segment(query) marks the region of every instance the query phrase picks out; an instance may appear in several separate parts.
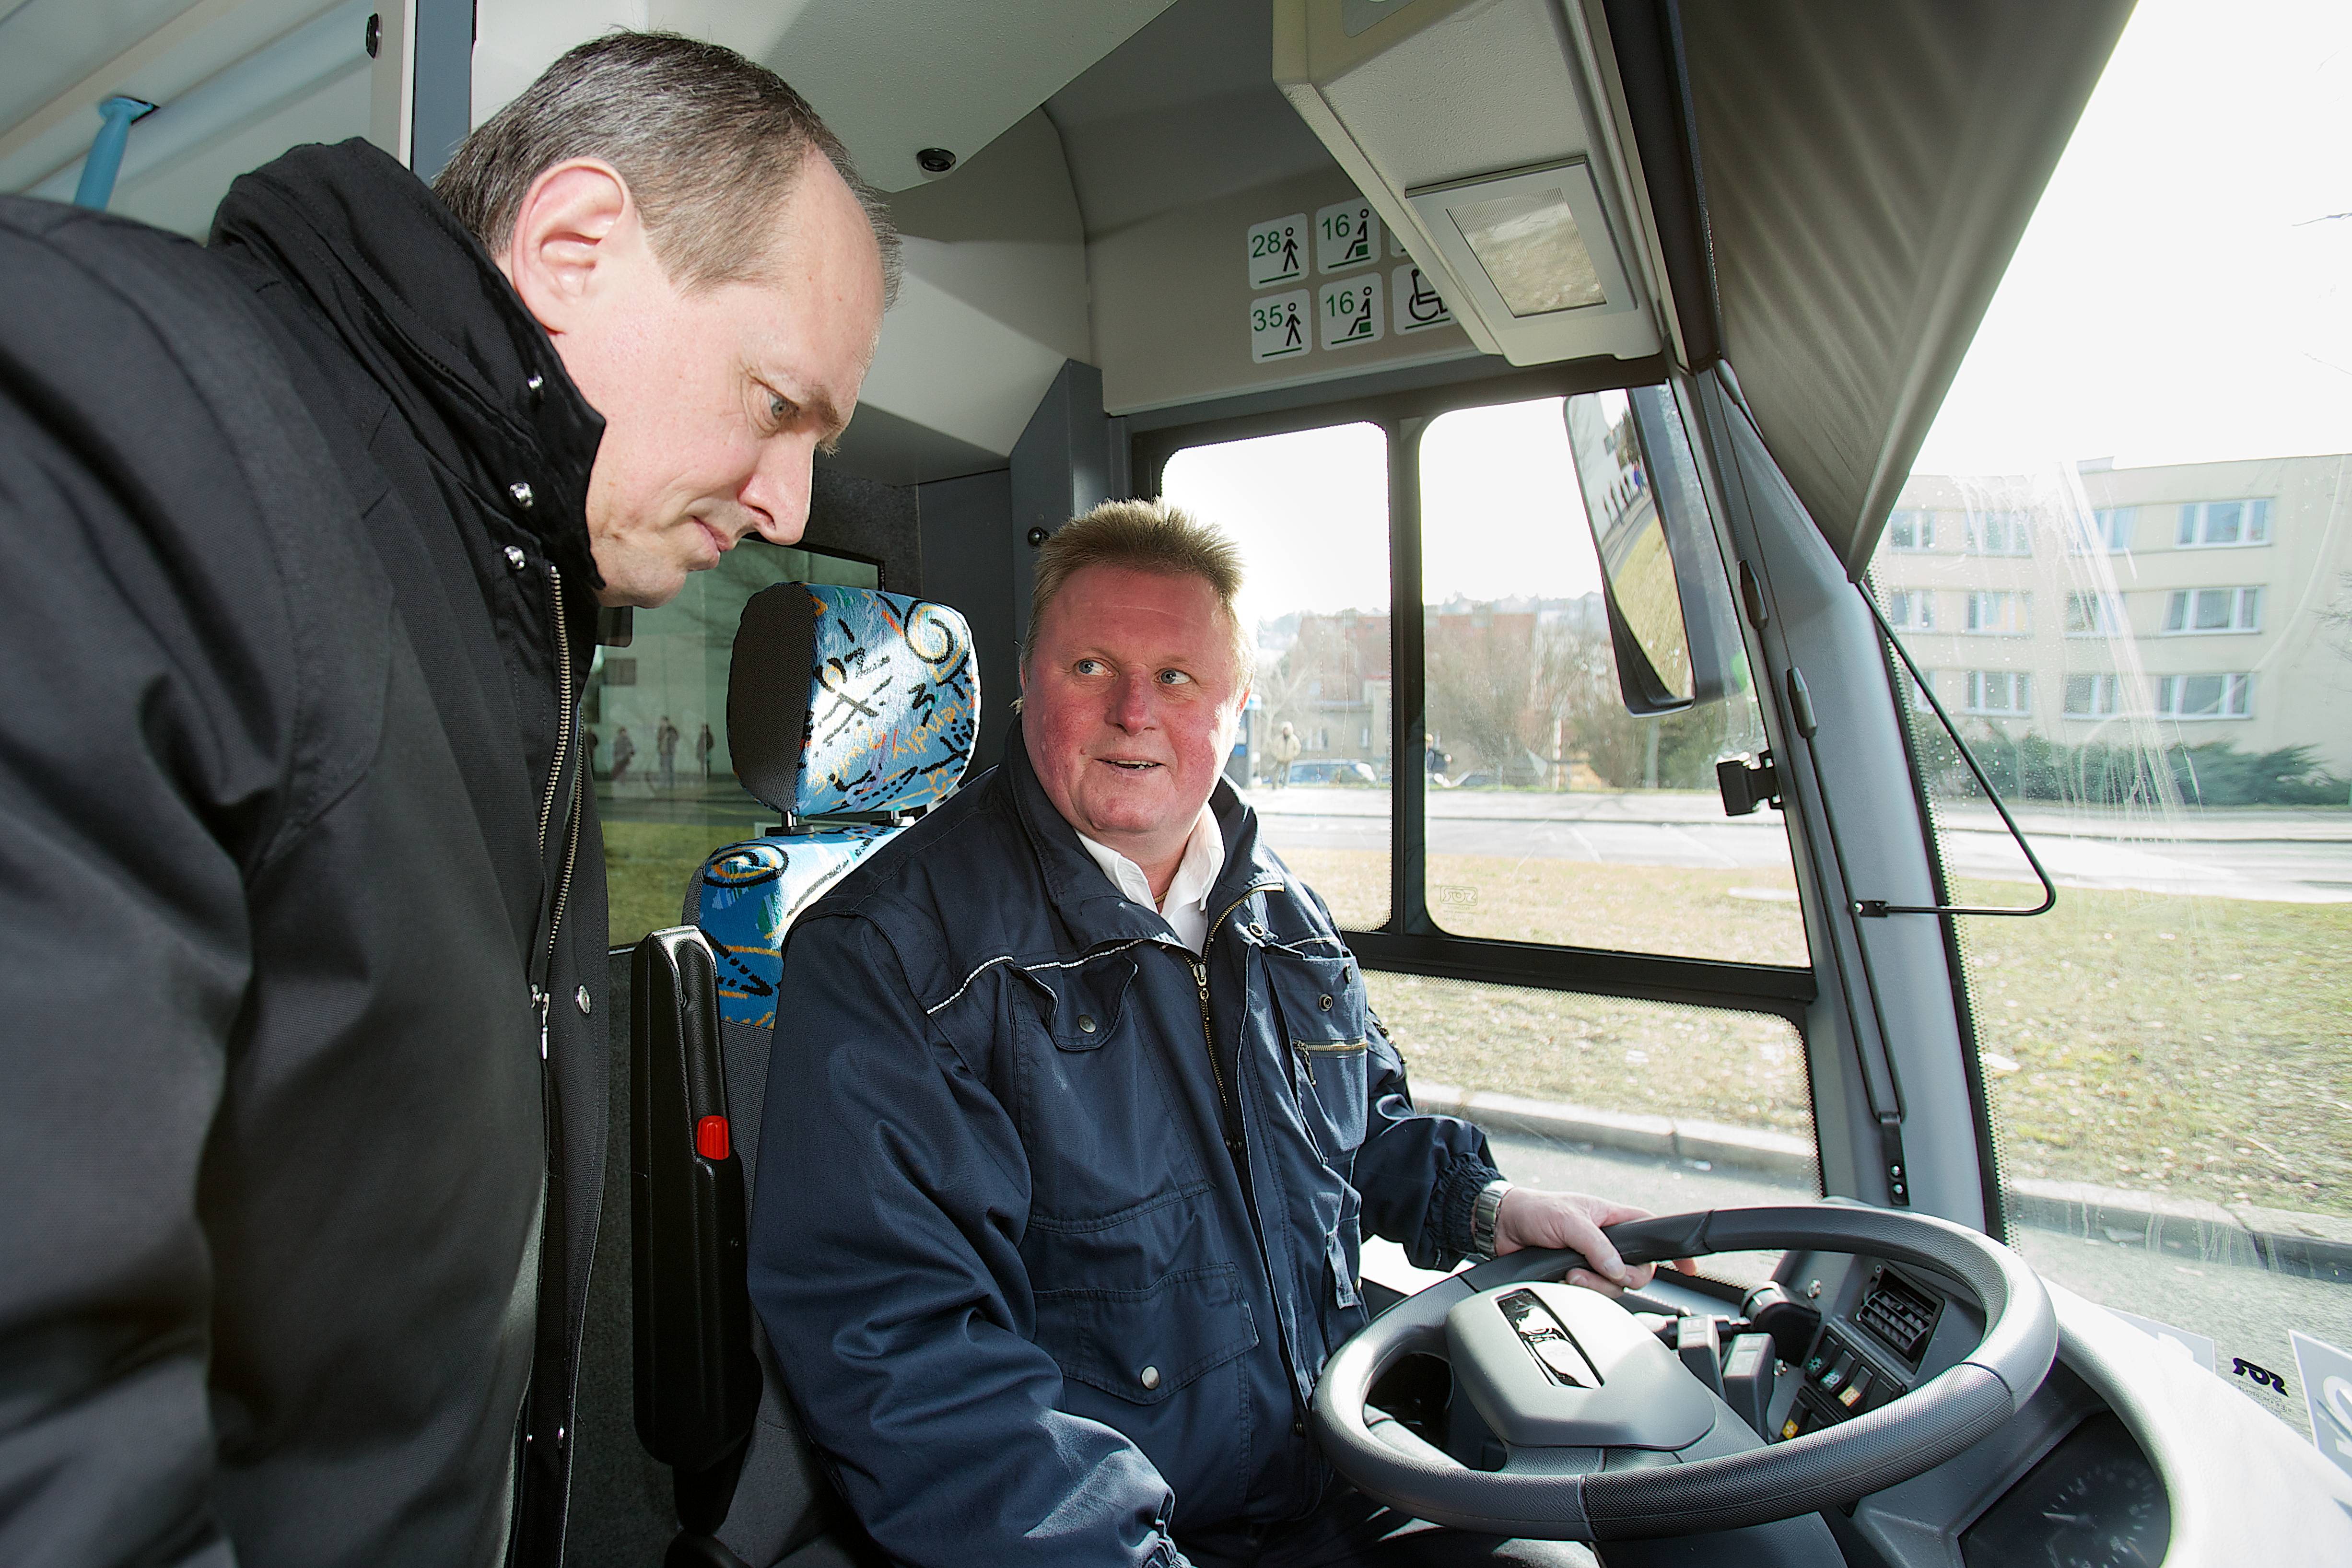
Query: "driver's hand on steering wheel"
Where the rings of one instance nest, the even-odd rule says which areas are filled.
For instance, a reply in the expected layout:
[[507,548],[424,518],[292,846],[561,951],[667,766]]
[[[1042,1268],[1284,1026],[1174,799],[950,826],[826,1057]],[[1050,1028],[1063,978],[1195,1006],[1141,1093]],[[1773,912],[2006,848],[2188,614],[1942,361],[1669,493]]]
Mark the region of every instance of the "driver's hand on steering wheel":
[[[1582,1255],[1591,1268],[1571,1269],[1565,1282],[1614,1296],[1649,1283],[1655,1265],[1627,1266],[1601,1227],[1650,1216],[1651,1211],[1586,1194],[1550,1191],[1514,1185],[1505,1193],[1495,1216],[1496,1254],[1499,1257],[1528,1247],[1571,1249]],[[1695,1265],[1688,1259],[1676,1259],[1673,1266],[1683,1272],[1695,1272]]]

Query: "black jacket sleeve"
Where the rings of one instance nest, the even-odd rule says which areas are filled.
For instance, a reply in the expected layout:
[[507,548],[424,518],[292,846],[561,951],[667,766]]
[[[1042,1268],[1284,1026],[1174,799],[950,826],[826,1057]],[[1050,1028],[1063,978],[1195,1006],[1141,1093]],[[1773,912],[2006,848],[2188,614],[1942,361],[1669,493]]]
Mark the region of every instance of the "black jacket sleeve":
[[1175,1502],[1168,1484],[1133,1443],[1106,1426],[1056,1410],[1062,1373],[1033,1339],[1034,1312],[1018,1244],[1030,1197],[1026,1162],[1011,1116],[925,1016],[888,941],[866,920],[820,917],[793,931],[782,982],[794,1015],[772,1059],[752,1224],[750,1288],[811,1431],[858,1517],[895,1561],[916,1565],[1012,1563],[1098,1567],[1182,1563],[1165,1531]]
[[[210,1499],[215,1440],[207,1393],[207,1317],[214,1267],[199,1213],[207,1136],[222,1098],[252,960],[245,889],[283,828],[298,700],[285,687],[295,659],[283,591],[237,437],[216,418],[217,399],[190,378],[165,323],[50,231],[68,223],[44,204],[0,204],[0,1563],[230,1563]],[[155,236],[126,241],[134,251],[172,243]]]

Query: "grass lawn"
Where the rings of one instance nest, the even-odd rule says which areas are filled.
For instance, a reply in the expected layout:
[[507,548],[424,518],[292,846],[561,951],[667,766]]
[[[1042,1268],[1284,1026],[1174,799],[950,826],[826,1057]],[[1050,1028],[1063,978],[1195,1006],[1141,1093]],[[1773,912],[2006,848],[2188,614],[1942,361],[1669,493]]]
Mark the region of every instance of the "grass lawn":
[[[2352,1215],[2352,905],[2304,905],[2066,889],[2051,915],[1960,922],[1980,1044],[2010,1173]],[[1811,1127],[1805,1068],[1795,1031],[1771,1016],[1372,973],[1374,1004],[1422,1079],[1614,1110],[1685,1116],[1802,1133]],[[1475,900],[1438,906],[1438,919],[1466,933],[1773,963],[1807,961],[1795,904],[1735,895],[1776,886],[1772,873],[1433,856],[1431,885],[1475,889]],[[675,922],[685,882],[728,830],[701,825],[606,823],[614,942]],[[1381,851],[1297,849],[1284,856],[1349,925],[1385,919],[1387,858]],[[1968,901],[2015,900],[2014,885],[1961,882],[1955,892]]]
[[[1433,918],[1454,934],[1801,966],[1810,963],[1791,872],[1786,868],[1709,869],[1573,862],[1549,858],[1431,855],[1427,873]],[[1344,926],[1369,929],[1387,921],[1389,858],[1380,851],[1276,847],[1284,861],[1318,889]]]
[[[2037,919],[1960,921],[1979,1041],[2009,1173],[2335,1214],[2352,1209],[2352,905],[2304,905],[2065,888],[2055,910]],[[1373,973],[1374,1001],[1423,1078],[1621,1110],[1676,1114],[1801,1132],[1811,1131],[1805,1072],[1790,1030],[1769,1017]],[[1769,963],[1807,962],[1795,905],[1733,895],[1789,883],[1786,874],[1432,856],[1430,885],[1475,889],[1475,902],[1432,900],[1439,922],[1465,933]],[[1284,858],[1335,906],[1385,915],[1388,859],[1378,852],[1299,848]],[[1967,902],[2019,902],[2015,884],[1960,882],[1955,894]]]
[[[2229,1201],[2352,1215],[2352,903],[2294,904],[2062,888],[2056,910],[2033,921],[1970,919],[1960,921],[1979,1034],[2011,1173],[2081,1180]],[[2012,886],[1961,882],[1956,892],[1969,902],[2017,895]]]
[[604,826],[610,906],[610,944],[633,944],[647,931],[677,925],[685,890],[713,848],[751,835],[752,830],[701,823],[687,824],[605,821]]

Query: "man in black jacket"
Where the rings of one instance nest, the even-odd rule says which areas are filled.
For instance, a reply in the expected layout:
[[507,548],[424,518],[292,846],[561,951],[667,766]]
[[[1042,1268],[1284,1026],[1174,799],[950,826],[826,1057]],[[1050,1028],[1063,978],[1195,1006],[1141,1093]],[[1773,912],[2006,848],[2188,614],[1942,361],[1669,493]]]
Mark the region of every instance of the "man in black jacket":
[[846,422],[879,330],[894,239],[838,143],[781,80],[724,50],[670,37],[613,36],[575,50],[471,138],[434,193],[364,143],[299,149],[232,188],[207,250],[121,220],[26,200],[0,201],[0,531],[8,568],[0,613],[0,1563],[552,1564],[561,1552],[572,1391],[604,1135],[604,879],[575,714],[598,605],[658,605],[747,533],[789,543],[804,523],[811,451]]

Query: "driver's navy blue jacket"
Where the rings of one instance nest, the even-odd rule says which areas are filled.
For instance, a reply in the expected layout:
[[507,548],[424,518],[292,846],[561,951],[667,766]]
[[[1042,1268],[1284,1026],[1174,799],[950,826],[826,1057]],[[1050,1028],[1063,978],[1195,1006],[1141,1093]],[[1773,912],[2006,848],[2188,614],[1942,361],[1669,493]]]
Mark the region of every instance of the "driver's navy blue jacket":
[[910,1564],[1177,1563],[1177,1542],[1299,1516],[1334,1482],[1303,1426],[1311,1384],[1330,1352],[1368,1320],[1356,1291],[1360,1226],[1401,1242],[1417,1265],[1445,1267],[1467,1250],[1475,1194],[1496,1174],[1475,1127],[1412,1110],[1402,1062],[1371,1015],[1360,973],[1319,900],[1260,843],[1255,816],[1223,783],[1211,802],[1229,849],[1200,957],[1180,945],[1158,912],[1123,899],[1042,792],[1016,729],[1002,764],[896,840],[802,917],[787,947],[752,1221],[750,1285],[807,1426],[858,1516],[893,1558]]

